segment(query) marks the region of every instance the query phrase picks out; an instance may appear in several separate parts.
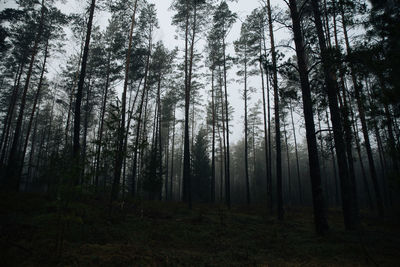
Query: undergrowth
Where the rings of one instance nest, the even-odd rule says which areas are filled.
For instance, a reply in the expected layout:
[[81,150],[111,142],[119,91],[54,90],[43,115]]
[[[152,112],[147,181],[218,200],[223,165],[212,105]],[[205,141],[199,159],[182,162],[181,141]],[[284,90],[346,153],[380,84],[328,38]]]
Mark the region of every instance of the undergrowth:
[[110,205],[108,201],[91,197],[82,197],[64,205],[45,195],[1,193],[0,210],[0,261],[2,266],[196,266],[377,266],[399,266],[400,244],[399,224],[395,217],[378,219],[371,214],[363,214],[361,231],[349,232],[344,231],[340,210],[329,210],[330,231],[326,236],[320,237],[315,235],[311,208],[295,208],[287,209],[285,220],[281,222],[260,207],[235,207],[230,210],[218,205],[195,205],[191,211],[182,203],[149,202],[134,200],[128,200]]

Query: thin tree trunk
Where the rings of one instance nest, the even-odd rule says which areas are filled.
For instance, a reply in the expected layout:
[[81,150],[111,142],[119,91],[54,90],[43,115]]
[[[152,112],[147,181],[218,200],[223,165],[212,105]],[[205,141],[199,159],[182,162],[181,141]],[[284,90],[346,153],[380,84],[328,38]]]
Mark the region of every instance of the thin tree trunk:
[[[271,192],[269,184],[269,177],[268,173],[269,171],[268,150],[269,152],[268,145],[268,141],[267,120],[267,115],[266,106],[265,91],[264,70],[261,61],[260,61],[259,65],[261,77],[262,89],[263,112],[263,118],[264,134],[265,166],[266,166],[265,173],[267,185],[267,204],[269,205],[272,201],[270,198]],[[262,36],[262,40],[264,47],[264,49],[266,49],[265,44],[265,37],[264,32],[263,30]],[[260,43],[260,56],[262,56],[262,52],[261,50],[262,48]],[[268,82],[268,76],[267,78],[267,84]],[[265,55],[263,56],[266,56],[266,52]]]
[[226,174],[225,181],[226,199],[226,203],[229,209],[231,208],[231,200],[230,193],[231,189],[230,182],[230,143],[229,138],[230,134],[229,129],[229,113],[228,106],[229,108],[227,89],[227,77],[226,56],[226,50],[225,37],[223,37],[223,64],[224,82],[225,98],[226,128]]
[[172,143],[171,154],[171,164],[170,183],[170,200],[173,200],[174,198],[173,192],[174,178],[174,164],[175,146],[175,138],[176,112],[176,107],[174,103],[173,123]]
[[212,83],[212,132],[212,151],[211,170],[211,202],[215,204],[215,195],[216,185],[215,166],[215,107],[214,84],[214,64],[213,62],[212,75],[212,79],[211,77]]
[[244,159],[245,157],[245,173],[246,191],[246,195],[247,205],[250,205],[250,184],[248,166],[248,114],[248,104],[247,73],[247,44],[245,47],[245,60],[244,81],[244,122],[245,146]]
[[104,125],[104,121],[107,103],[108,97],[108,92],[110,80],[110,67],[111,53],[110,51],[108,56],[107,63],[107,71],[106,82],[105,86],[103,99],[101,112],[100,125],[98,133],[98,145],[96,155],[95,177],[95,187],[96,193],[98,188],[98,183],[100,171],[99,172],[100,166],[100,160],[102,141],[103,137]]
[[325,187],[326,201],[328,207],[329,205],[330,200],[329,193],[328,178],[326,169],[325,160],[323,154],[323,140],[322,131],[321,120],[321,116],[320,111],[318,106],[317,108],[317,112],[318,126],[320,134],[320,147],[321,155],[320,160],[321,158],[322,172],[322,177],[326,177],[325,178],[323,182],[325,185]]
[[188,49],[189,29],[189,4],[186,0],[187,14],[186,20],[185,41],[185,122],[184,147],[184,151],[183,174],[183,195],[184,201],[188,203],[190,209],[192,208],[191,181],[190,153],[189,134],[189,120],[190,100],[192,77],[193,66],[194,50],[196,31],[197,25],[197,6],[194,2],[192,33],[192,37],[190,45],[190,55],[188,55],[189,51]]
[[283,123],[284,129],[284,134],[286,150],[287,164],[288,183],[288,199],[290,204],[293,204],[292,197],[291,179],[290,162],[289,148],[288,143],[288,139],[286,129],[286,125],[287,124]]
[[34,118],[38,101],[39,99],[42,87],[43,81],[46,65],[48,54],[48,52],[49,40],[47,40],[44,54],[44,58],[40,77],[39,82],[35,96],[33,105],[28,125],[24,144],[22,154],[21,163],[18,175],[19,175],[20,179],[22,174],[24,164],[25,156],[29,140],[29,138]]
[[40,109],[40,103],[41,97],[39,100],[38,106],[38,110],[36,113],[35,123],[32,136],[31,143],[30,154],[29,158],[27,176],[29,181],[32,182],[33,178],[32,174],[33,160],[36,146],[35,145],[37,133],[38,124]]
[[68,109],[66,125],[65,130],[65,148],[66,148],[70,145],[69,142],[68,137],[70,121],[71,119],[73,102],[74,90],[78,82],[79,78],[79,72],[84,49],[83,46],[84,43],[82,41],[79,58],[78,62],[77,67],[75,78],[72,86],[71,89],[69,97],[69,105]]
[[148,73],[149,69],[149,65],[151,50],[148,55],[147,60],[144,79],[144,83],[142,92],[141,99],[139,106],[139,110],[138,119],[136,127],[136,133],[134,149],[133,165],[132,178],[132,196],[134,197],[136,193],[136,184],[137,170],[138,154],[140,135],[140,131],[142,116],[144,100],[145,100],[147,88]]
[[302,191],[301,178],[300,173],[299,160],[297,142],[296,133],[294,121],[293,116],[293,109],[292,104],[290,99],[289,105],[291,117],[292,127],[293,134],[295,147],[296,163],[297,176],[298,184],[299,196],[300,204],[303,204]]
[[[334,145],[331,145],[330,148],[331,157],[332,161],[333,172],[335,184],[335,195],[336,205],[339,206],[340,204],[339,184],[338,179],[337,172],[336,157],[335,159]],[[328,133],[329,135],[331,140],[333,139],[329,120],[328,110],[326,110],[326,116],[328,129]]]
[[271,45],[272,62],[273,74],[274,101],[275,119],[276,159],[277,190],[278,219],[283,220],[284,214],[283,204],[282,185],[282,173],[281,150],[281,134],[280,130],[279,93],[278,85],[277,68],[277,55],[275,49],[274,33],[273,28],[273,23],[271,11],[271,7],[270,0],[267,0],[267,7],[269,30]]
[[22,63],[19,68],[18,70],[16,82],[14,84],[12,93],[8,110],[7,112],[2,134],[0,146],[1,155],[0,162],[0,167],[2,167],[5,162],[6,152],[7,152],[8,142],[10,131],[11,126],[16,103],[17,101],[21,78],[22,76],[25,63]]
[[[121,174],[122,163],[125,156],[124,145],[125,136],[126,106],[126,99],[129,76],[130,63],[131,57],[131,52],[133,40],[133,29],[135,24],[135,20],[137,5],[137,0],[135,0],[133,13],[132,16],[129,37],[129,41],[128,48],[126,56],[125,75],[123,91],[122,95],[121,114],[121,120],[120,125],[118,131],[118,145],[116,157],[115,162],[114,173],[114,177],[112,186],[111,201],[116,200],[118,197],[119,186]],[[150,47],[151,45],[151,37],[150,39]],[[151,47],[148,48],[151,49]]]
[[356,147],[358,155],[361,171],[364,185],[365,191],[367,194],[367,199],[368,205],[370,209],[374,209],[374,206],[372,200],[371,195],[368,184],[367,177],[363,161],[361,152],[361,148],[360,141],[358,135],[358,128],[355,116],[353,110],[352,112],[352,108],[350,108],[351,114],[354,122],[353,125],[353,130],[355,134]]

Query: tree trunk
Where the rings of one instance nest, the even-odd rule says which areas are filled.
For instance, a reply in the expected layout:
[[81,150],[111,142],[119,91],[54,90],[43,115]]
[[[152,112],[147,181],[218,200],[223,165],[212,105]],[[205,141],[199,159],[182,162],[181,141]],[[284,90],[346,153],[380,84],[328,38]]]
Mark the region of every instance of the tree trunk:
[[39,99],[42,87],[43,81],[46,65],[48,54],[48,52],[49,40],[47,40],[44,54],[44,58],[40,77],[38,87],[36,92],[32,109],[27,129],[27,131],[23,148],[22,155],[21,163],[18,175],[20,178],[18,179],[21,179],[21,177],[23,169],[25,157],[26,152],[28,144],[30,134],[34,118],[38,101]]
[[[337,173],[337,168],[335,154],[333,145],[331,145],[330,148],[331,157],[332,161],[333,173],[335,185],[335,195],[336,205],[339,206],[340,204],[339,187]],[[330,125],[328,112],[326,109],[326,117],[328,129],[328,133],[329,135],[331,140],[333,139]]]
[[74,90],[78,82],[80,72],[79,74],[79,71],[81,66],[81,62],[84,48],[83,49],[84,44],[82,41],[80,52],[75,78],[72,86],[71,89],[69,97],[69,105],[68,109],[66,125],[65,130],[65,148],[66,148],[70,145],[69,143],[68,136],[70,121],[72,113],[73,99],[74,94]]
[[173,189],[174,179],[173,181],[174,175],[174,164],[175,146],[175,138],[176,112],[176,107],[174,104],[173,127],[172,139],[171,158],[171,164],[170,183],[170,200],[173,200]]
[[95,8],[96,0],[91,0],[90,11],[85,42],[82,59],[81,71],[80,74],[76,96],[75,108],[74,121],[74,129],[73,146],[73,150],[74,168],[77,168],[77,172],[75,173],[76,177],[73,178],[73,182],[76,186],[79,182],[80,164],[80,146],[81,108],[83,89],[85,79],[87,62],[88,57],[89,53],[89,48],[91,37],[92,28],[94,12]]
[[6,182],[9,188],[15,191],[19,190],[20,183],[19,170],[18,148],[20,136],[21,135],[22,125],[25,109],[27,93],[29,88],[31,78],[35,60],[39,44],[43,30],[45,8],[44,0],[42,0],[41,6],[41,13],[39,27],[38,31],[36,35],[30,61],[30,64],[27,75],[24,88],[21,99],[20,107],[11,147],[10,151],[9,156],[8,164],[6,174],[7,172],[7,180]]
[[314,17],[314,21],[316,26],[319,43],[320,48],[326,86],[327,87],[329,107],[331,112],[331,117],[339,168],[339,174],[341,183],[342,201],[342,205],[346,230],[355,230],[359,224],[357,199],[355,189],[355,182],[349,173],[349,169],[346,154],[346,146],[342,135],[343,133],[342,120],[340,116],[340,112],[338,107],[337,92],[337,84],[335,74],[335,70],[329,62],[329,52],[326,47],[325,37],[323,32],[318,0],[312,0],[312,5]]
[[277,66],[277,57],[275,49],[274,35],[273,28],[273,22],[272,18],[270,0],[267,0],[267,7],[269,30],[271,45],[273,76],[274,98],[275,124],[276,158],[276,165],[277,185],[277,189],[278,219],[283,221],[284,213],[283,205],[282,184],[282,179],[281,146],[281,141],[279,104],[279,91],[278,87]]
[[[267,120],[266,102],[265,93],[264,69],[263,68],[262,62],[260,61],[259,65],[261,76],[262,89],[263,117],[264,135],[265,165],[266,167],[265,172],[267,187],[267,204],[269,205],[272,203],[270,186],[269,183],[269,172],[270,166],[269,168],[268,141]],[[262,40],[264,47],[264,56],[266,56],[265,38],[264,31],[262,34]],[[262,56],[262,52],[261,50],[262,48],[260,43],[260,57]],[[269,88],[268,80],[268,76],[266,80]],[[269,95],[268,98],[269,100]]]
[[[384,214],[383,202],[378,182],[377,175],[374,162],[370,141],[368,127],[366,121],[365,111],[362,99],[362,88],[357,79],[355,71],[350,63],[350,68],[351,76],[353,84],[355,96],[359,113],[359,116],[361,123],[364,140],[364,143],[366,148],[371,178],[374,188],[377,204],[379,215],[382,217]],[[348,55],[352,54],[349,40],[347,32],[347,24],[345,18],[342,0],[339,0],[341,12],[342,20],[343,31],[345,39],[346,49]]]
[[[120,125],[118,131],[118,145],[116,157],[115,162],[114,173],[114,177],[112,186],[111,201],[116,200],[118,197],[119,186],[121,174],[121,170],[124,156],[125,158],[124,143],[125,138],[126,104],[127,87],[128,85],[129,75],[131,52],[133,40],[133,29],[135,24],[135,20],[137,5],[137,0],[135,0],[133,13],[131,21],[130,31],[129,36],[129,41],[127,53],[126,57],[125,74],[124,84],[122,96],[121,111],[121,120]],[[151,45],[151,39],[150,41],[150,47]],[[148,48],[151,49],[151,47]]]
[[315,128],[310,85],[308,75],[305,46],[302,33],[300,16],[297,7],[296,0],[289,0],[295,44],[302,91],[303,105],[306,129],[306,136],[308,148],[308,152],[310,175],[311,180],[315,227],[318,234],[323,234],[329,230],[329,227],[326,218],[325,202],[322,191],[321,184],[320,169],[318,155],[317,142],[315,132]]
[[187,15],[186,20],[185,43],[185,122],[184,151],[183,174],[183,196],[184,200],[188,203],[190,209],[192,208],[191,179],[190,155],[189,140],[189,121],[190,99],[192,81],[193,65],[194,51],[195,39],[197,27],[197,7],[196,3],[194,3],[192,31],[190,47],[190,53],[188,61],[188,57],[189,49],[188,51],[189,27],[189,4],[187,1]]
[[211,202],[215,204],[215,192],[216,188],[215,165],[215,107],[214,84],[214,64],[213,62],[212,76],[211,81],[212,79],[212,89],[211,87],[212,93],[212,151],[211,170]]
[[231,188],[230,183],[230,143],[229,138],[230,134],[229,129],[229,113],[228,106],[229,108],[227,89],[227,77],[226,56],[226,51],[225,36],[223,39],[223,62],[224,84],[225,98],[226,128],[226,174],[225,181],[226,199],[226,203],[229,209],[231,208],[231,201],[230,192]]
[[292,104],[290,99],[289,105],[291,117],[292,127],[293,134],[295,147],[296,163],[297,176],[298,184],[299,196],[300,204],[303,204],[302,191],[301,178],[300,173],[299,160],[297,142],[296,133],[294,121],[293,116],[293,109]]
[[149,47],[150,50],[148,56],[147,56],[145,73],[144,78],[144,83],[141,98],[141,100],[139,104],[139,109],[138,119],[136,127],[136,133],[134,149],[133,165],[132,178],[132,196],[135,197],[136,191],[136,183],[137,171],[138,153],[140,136],[140,132],[142,117],[143,107],[147,89],[148,77],[149,66],[151,53],[151,44]]
[[284,129],[284,134],[286,150],[287,164],[288,183],[288,199],[290,204],[293,204],[292,199],[291,181],[290,161],[289,149],[288,144],[288,139],[286,129],[286,125],[287,124],[283,123]]
[[247,44],[245,47],[245,60],[244,81],[244,127],[245,141],[245,151],[244,155],[245,159],[245,173],[246,191],[246,195],[247,205],[250,205],[250,186],[248,166],[248,111],[248,95],[247,90],[248,92],[247,85]]
[[18,90],[19,92],[21,78],[25,64],[25,62],[20,65],[20,66],[18,70],[16,82],[14,84],[12,93],[9,106],[3,128],[0,146],[1,155],[0,160],[0,169],[5,164],[6,156],[7,152],[8,142],[12,121],[14,116],[13,116],[18,96]]
[[107,103],[109,85],[110,81],[110,67],[111,53],[110,51],[108,56],[107,63],[107,72],[106,81],[103,98],[101,113],[99,130],[98,131],[98,145],[96,153],[96,157],[95,176],[95,189],[97,192],[98,186],[99,174],[100,174],[99,170],[100,166],[100,160],[102,141],[103,137],[104,121]]

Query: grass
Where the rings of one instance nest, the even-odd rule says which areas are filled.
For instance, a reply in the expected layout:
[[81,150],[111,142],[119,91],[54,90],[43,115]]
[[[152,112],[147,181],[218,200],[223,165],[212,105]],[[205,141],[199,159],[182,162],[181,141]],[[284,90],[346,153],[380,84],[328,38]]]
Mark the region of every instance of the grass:
[[358,232],[348,232],[344,230],[340,210],[329,210],[330,233],[322,238],[315,235],[311,210],[306,208],[294,208],[287,210],[285,220],[281,222],[266,214],[262,207],[235,207],[230,211],[223,206],[197,205],[191,210],[181,203],[146,202],[132,201],[125,202],[123,207],[119,204],[114,205],[112,215],[106,201],[86,197],[60,208],[60,203],[47,198],[43,195],[27,194],[2,194],[0,204],[0,261],[2,266],[207,266],[396,266],[400,266],[400,225],[395,217],[378,220],[370,214],[363,214],[362,230]]

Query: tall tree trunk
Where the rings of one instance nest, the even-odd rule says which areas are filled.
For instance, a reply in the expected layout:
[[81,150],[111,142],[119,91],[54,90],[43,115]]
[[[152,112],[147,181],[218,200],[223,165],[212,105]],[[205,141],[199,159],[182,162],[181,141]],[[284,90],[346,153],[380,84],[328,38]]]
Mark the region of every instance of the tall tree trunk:
[[[267,205],[268,205],[272,204],[271,193],[269,182],[269,172],[270,166],[269,168],[268,141],[267,120],[266,102],[265,93],[264,69],[261,60],[259,64],[262,87],[262,95],[263,111],[263,115],[264,137],[264,144],[265,160],[265,164],[266,168],[265,172],[267,187]],[[262,37],[262,43],[264,47],[264,56],[266,56],[266,52],[265,37],[264,32],[263,30]],[[262,50],[261,52],[262,47],[260,43],[260,57],[262,57]],[[268,76],[266,80],[269,88],[268,80]]]
[[353,122],[353,131],[355,134],[355,139],[357,152],[363,180],[365,191],[367,195],[367,199],[368,205],[370,209],[374,209],[374,206],[372,200],[371,195],[368,184],[367,177],[362,157],[361,148],[360,142],[358,134],[358,129],[359,131],[357,124],[356,119],[351,107],[350,108]]
[[[223,82],[221,66],[219,66],[219,71],[220,77],[219,82],[221,110],[222,133],[222,139],[221,154],[223,150],[223,164],[221,164],[221,203],[222,201],[222,192],[223,188],[222,179],[226,180],[226,169],[227,163],[226,142],[226,132],[225,121],[226,123],[225,116],[224,93],[223,90]],[[224,171],[224,175],[222,175],[222,171],[223,169]],[[224,168],[222,169],[222,165]],[[218,131],[220,131],[219,128]]]
[[343,133],[342,120],[338,106],[337,93],[337,84],[335,74],[335,70],[329,62],[329,52],[326,46],[325,38],[322,27],[321,17],[318,0],[312,0],[312,5],[314,17],[314,21],[316,26],[324,73],[324,76],[328,94],[328,99],[333,129],[336,150],[338,161],[342,193],[342,205],[346,230],[353,230],[357,228],[359,223],[357,199],[356,197],[355,182],[350,175],[346,153],[346,146],[342,135]]
[[16,81],[14,84],[10,100],[9,107],[7,111],[6,118],[4,124],[1,138],[0,149],[1,153],[0,162],[0,168],[4,166],[2,165],[5,163],[7,151],[9,135],[14,113],[15,107],[17,101],[21,78],[23,73],[24,65],[25,67],[25,62],[23,62],[20,66],[18,70]]
[[292,197],[291,179],[290,162],[290,157],[289,150],[287,133],[286,129],[286,125],[287,124],[283,123],[284,129],[284,134],[286,150],[287,169],[288,181],[288,199],[290,204],[293,204]]
[[40,77],[39,82],[35,96],[33,105],[30,117],[28,124],[27,131],[23,148],[22,155],[21,163],[18,175],[20,178],[18,179],[21,179],[21,177],[23,169],[25,157],[26,152],[29,140],[31,130],[36,110],[37,105],[40,95],[42,87],[43,81],[46,65],[48,54],[48,52],[49,40],[47,40],[45,48],[44,57],[41,74]]
[[91,37],[92,27],[95,8],[96,0],[91,1],[89,17],[87,28],[85,43],[83,52],[81,69],[76,96],[75,104],[74,125],[73,150],[74,168],[77,168],[76,177],[74,177],[73,182],[76,186],[78,184],[80,179],[79,175],[80,171],[80,144],[81,110],[81,106],[83,90],[86,72],[87,61],[89,53],[89,48]]
[[229,129],[229,108],[227,89],[227,76],[226,55],[226,50],[225,35],[223,38],[223,62],[224,84],[225,98],[226,128],[226,175],[225,179],[226,201],[228,208],[231,208],[231,199],[230,194],[231,196],[230,190],[231,192],[230,177],[230,143],[229,138],[230,134]]
[[212,89],[211,87],[212,93],[212,142],[212,146],[211,173],[211,203],[215,203],[216,178],[215,173],[215,98],[214,93],[215,95],[215,90],[214,85],[215,87],[214,80],[214,63],[213,61],[212,75],[212,79],[211,77],[212,83]]
[[138,109],[139,114],[138,115],[138,119],[136,127],[135,143],[134,148],[133,164],[132,177],[132,189],[131,187],[132,192],[131,192],[133,197],[135,196],[136,192],[136,181],[137,173],[138,153],[139,147],[140,133],[142,117],[144,101],[145,101],[147,88],[149,67],[151,52],[151,44],[149,47],[150,51],[147,57],[146,64],[144,79],[144,83],[140,101]]
[[290,99],[289,106],[291,118],[292,128],[294,140],[295,147],[296,163],[297,176],[298,184],[299,196],[300,204],[303,204],[302,189],[301,179],[300,172],[299,161],[298,150],[296,134],[295,126],[293,116],[293,109],[292,104]]
[[282,220],[284,216],[283,202],[282,187],[282,173],[281,150],[281,134],[280,130],[279,93],[278,85],[277,68],[277,55],[275,49],[275,45],[273,28],[273,24],[270,0],[267,0],[267,7],[269,30],[271,45],[272,62],[273,74],[274,101],[275,124],[276,158],[276,164],[277,186],[277,193],[278,215],[278,219]]
[[184,188],[183,195],[184,201],[188,202],[189,208],[192,209],[192,197],[191,190],[192,192],[191,179],[190,154],[189,141],[189,124],[190,96],[191,92],[192,80],[193,67],[194,51],[195,39],[197,27],[197,5],[195,2],[194,5],[193,13],[192,30],[190,48],[190,53],[188,56],[189,50],[188,51],[189,27],[189,4],[186,0],[187,14],[186,20],[185,43],[185,125],[184,148],[183,177],[183,190]]
[[65,138],[65,147],[66,149],[70,145],[68,136],[70,129],[69,129],[72,112],[73,101],[74,91],[75,93],[75,88],[77,85],[79,78],[79,71],[81,66],[81,62],[83,54],[84,48],[84,43],[82,42],[80,50],[79,60],[78,61],[76,73],[73,83],[73,84],[70,90],[71,90],[69,96],[69,105],[68,109],[66,125],[65,130],[65,134],[64,132]]
[[173,195],[174,175],[174,164],[175,146],[175,137],[176,119],[176,104],[174,104],[173,123],[172,143],[171,154],[171,164],[170,183],[170,200],[172,200],[174,199]]
[[325,185],[325,187],[326,201],[328,207],[329,205],[330,200],[329,193],[328,178],[326,169],[325,160],[323,154],[323,139],[321,121],[321,116],[319,107],[317,107],[317,113],[318,125],[320,137],[320,147],[321,155],[320,160],[321,158],[322,172],[322,177],[326,177],[325,178],[323,182]]
[[385,200],[385,204],[388,205],[389,203],[389,198],[390,194],[387,183],[387,165],[386,160],[385,153],[380,135],[379,131],[377,126],[375,125],[374,129],[375,133],[376,141],[377,139],[379,157],[380,161],[382,175],[383,185]]
[[246,195],[247,205],[250,205],[250,185],[248,165],[248,153],[249,155],[248,148],[248,99],[247,78],[247,45],[245,45],[245,60],[244,81],[244,120],[245,148],[244,154],[245,160],[245,175],[246,191]]
[[[331,145],[330,148],[331,157],[332,163],[334,180],[335,184],[335,195],[336,205],[339,206],[340,204],[340,203],[339,184],[337,174],[337,168],[335,154],[334,149],[334,145]],[[326,110],[326,120],[328,128],[328,133],[331,140],[333,139],[330,125],[329,118],[328,110]]]
[[[382,216],[384,215],[384,210],[382,197],[381,195],[375,167],[370,141],[368,127],[366,121],[365,111],[362,99],[362,87],[357,80],[356,74],[354,68],[350,63],[350,68],[351,76],[353,84],[355,96],[359,113],[359,116],[361,123],[365,146],[367,153],[368,160],[370,173],[372,182],[374,187],[375,194],[379,215]],[[352,53],[347,31],[347,25],[345,17],[343,5],[343,1],[339,0],[342,20],[342,24],[346,47],[347,54],[349,55]]]
[[33,162],[35,151],[36,146],[35,145],[37,133],[38,124],[40,109],[40,98],[37,107],[38,105],[38,110],[36,113],[35,123],[32,136],[31,143],[30,153],[28,165],[28,169],[27,173],[28,181],[32,182],[33,178],[32,172]]
[[[122,163],[125,156],[124,146],[125,134],[126,109],[127,89],[128,85],[130,64],[131,56],[131,52],[133,40],[133,29],[135,24],[135,20],[137,5],[137,0],[135,0],[133,13],[132,16],[130,29],[129,36],[129,41],[127,53],[126,57],[125,74],[124,84],[122,96],[121,111],[121,120],[120,125],[118,131],[118,142],[117,140],[118,145],[116,157],[115,161],[114,174],[113,184],[112,185],[111,200],[116,200],[118,197],[119,186],[121,174]],[[150,39],[150,47],[151,45],[151,37]],[[151,47],[148,48],[151,49]]]
[[110,80],[110,70],[111,52],[109,52],[107,62],[107,68],[106,81],[103,98],[100,120],[100,124],[98,132],[98,144],[96,154],[95,176],[95,190],[97,191],[98,187],[98,183],[100,172],[100,159],[104,127],[104,120],[105,116],[108,97],[108,92]]
[[301,19],[298,10],[296,0],[289,0],[290,7],[289,5],[292,21],[298,66],[302,91],[303,105],[306,129],[306,135],[308,150],[309,165],[312,191],[315,227],[318,234],[323,234],[329,230],[328,224],[326,218],[325,200],[323,196],[321,184],[320,169],[318,155],[317,142],[316,138],[311,93],[306,60],[305,47],[301,25]]
[[19,170],[19,165],[18,152],[19,140],[21,136],[22,125],[25,109],[27,93],[29,88],[31,78],[34,64],[37,53],[38,47],[42,36],[45,12],[46,7],[45,6],[44,0],[42,0],[41,5],[41,12],[39,26],[35,39],[30,61],[30,63],[21,100],[19,112],[15,129],[12,143],[10,151],[9,156],[8,164],[6,174],[7,172],[7,187],[15,191],[19,190],[20,183]]
[[89,125],[89,118],[90,112],[89,107],[90,97],[91,91],[92,69],[91,69],[89,74],[86,92],[86,98],[84,119],[83,126],[83,136],[81,153],[80,158],[81,156],[81,160],[80,160],[82,164],[80,170],[81,174],[80,175],[81,179],[79,182],[81,189],[84,181],[84,177],[87,160],[87,134]]

